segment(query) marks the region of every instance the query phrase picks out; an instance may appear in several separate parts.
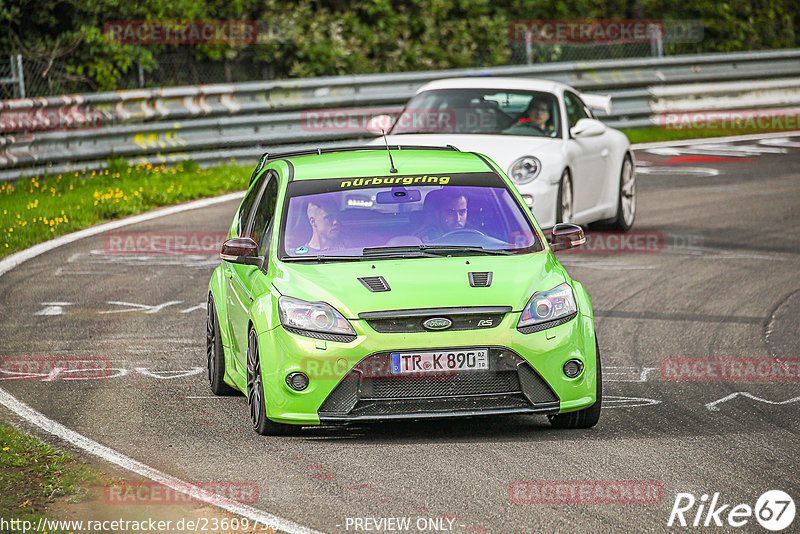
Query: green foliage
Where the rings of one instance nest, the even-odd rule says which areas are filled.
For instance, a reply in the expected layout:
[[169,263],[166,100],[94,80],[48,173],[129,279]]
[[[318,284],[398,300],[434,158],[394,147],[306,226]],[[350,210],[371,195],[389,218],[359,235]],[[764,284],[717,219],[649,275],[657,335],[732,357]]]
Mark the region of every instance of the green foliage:
[[[691,3],[675,0],[515,0],[502,3],[485,0],[153,0],[127,3],[121,0],[64,1],[60,0],[1,0],[0,5],[0,25],[9,31],[0,32],[0,50],[23,54],[26,59],[47,65],[55,59],[66,64],[63,84],[103,90],[117,89],[120,79],[139,65],[146,71],[156,68],[159,56],[169,53],[224,65],[226,76],[231,77],[235,69],[267,70],[277,78],[440,69],[508,64],[519,44],[509,41],[509,24],[515,20],[635,19],[700,21],[705,28],[702,42],[665,44],[666,54],[732,51],[797,47],[800,17],[795,0],[697,0]],[[259,24],[259,39],[257,44],[149,45],[126,45],[111,41],[102,33],[105,22],[138,20],[171,21],[253,21]],[[561,56],[559,45],[537,45],[533,51],[535,61],[550,61]]]
[[116,158],[111,158],[106,161],[107,168],[109,173],[114,174],[121,174],[130,172],[130,168],[126,158],[122,157],[114,157]]

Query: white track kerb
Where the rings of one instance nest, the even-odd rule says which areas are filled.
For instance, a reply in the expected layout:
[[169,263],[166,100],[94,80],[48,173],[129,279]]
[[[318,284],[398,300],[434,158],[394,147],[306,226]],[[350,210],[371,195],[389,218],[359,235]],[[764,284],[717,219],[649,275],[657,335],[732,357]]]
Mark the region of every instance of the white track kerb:
[[[55,436],[93,455],[193,498],[246,518],[259,524],[259,528],[270,527],[279,531],[294,534],[318,534],[318,531],[305,527],[294,522],[262,511],[254,507],[236,502],[223,500],[220,496],[160,471],[120,453],[78,433],[49,418],[17,399],[0,387],[0,404],[30,423]],[[202,208],[242,197],[243,191],[218,197],[200,200],[158,210],[95,226],[41,243],[22,251],[15,253],[0,261],[0,276],[27,260],[66,244],[122,227],[194,209]]]
[[[220,497],[146,465],[90,439],[68,428],[38,412],[0,388],[0,404],[30,423],[72,444],[89,453],[128,470],[204,502],[257,522],[261,525],[292,534],[318,534],[314,530],[250,506],[231,501],[220,503]],[[63,245],[123,227],[240,198],[244,192],[237,192],[213,198],[200,200],[158,210],[95,226],[50,240],[13,254],[0,261],[0,276],[26,261]],[[727,142],[791,136],[799,132],[781,132],[779,133],[639,144],[632,145],[631,149],[642,149],[714,142]]]

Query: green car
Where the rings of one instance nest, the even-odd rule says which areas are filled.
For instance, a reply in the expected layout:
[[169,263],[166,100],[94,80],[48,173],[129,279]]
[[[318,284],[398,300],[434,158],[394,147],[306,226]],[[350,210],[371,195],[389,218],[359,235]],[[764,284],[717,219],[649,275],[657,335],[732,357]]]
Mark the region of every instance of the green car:
[[460,152],[453,147],[368,146],[262,156],[221,249],[222,260],[208,284],[207,363],[212,392],[219,395],[245,393],[253,426],[258,434],[284,434],[306,425],[386,420],[512,414],[545,414],[556,428],[589,428],[598,422],[601,406],[601,369],[590,301],[582,285],[571,279],[552,252],[584,243],[582,228],[568,224],[555,225],[549,242],[511,182],[498,166],[481,154]]

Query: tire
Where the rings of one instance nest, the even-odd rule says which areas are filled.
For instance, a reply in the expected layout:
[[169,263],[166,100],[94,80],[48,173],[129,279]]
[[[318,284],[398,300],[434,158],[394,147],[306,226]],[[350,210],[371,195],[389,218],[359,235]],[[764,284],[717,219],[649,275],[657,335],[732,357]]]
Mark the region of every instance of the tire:
[[618,194],[617,211],[617,215],[611,222],[612,228],[623,231],[630,230],[634,223],[636,212],[636,194],[635,171],[630,155],[626,153],[620,172],[620,182]]
[[565,169],[559,182],[558,197],[556,207],[556,214],[555,223],[571,223],[574,213],[574,200],[572,183],[569,171]]
[[595,426],[599,421],[602,405],[602,377],[599,346],[596,341],[596,401],[592,406],[573,412],[548,416],[550,422],[553,427],[563,429],[590,428]]
[[225,360],[224,349],[221,341],[220,328],[213,297],[209,293],[207,308],[207,363],[208,377],[212,392],[216,395],[221,396],[227,396],[240,393],[224,382],[225,368]]
[[247,399],[251,422],[256,433],[263,435],[292,435],[301,427],[298,426],[273,422],[267,418],[266,413],[264,387],[261,369],[257,335],[252,325],[248,337],[247,364]]

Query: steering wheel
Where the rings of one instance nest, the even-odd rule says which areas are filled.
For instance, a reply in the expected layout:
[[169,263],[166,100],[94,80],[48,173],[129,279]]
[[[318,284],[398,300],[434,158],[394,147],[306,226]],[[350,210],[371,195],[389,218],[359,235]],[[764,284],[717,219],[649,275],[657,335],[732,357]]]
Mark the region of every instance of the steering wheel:
[[530,128],[532,128],[538,131],[538,132],[545,133],[545,130],[541,128],[537,125],[533,123],[530,119],[519,119],[514,126],[522,126]]
[[454,235],[463,234],[479,235],[484,237],[488,237],[486,234],[476,229],[466,228],[455,230],[447,233],[441,236],[437,241]]

